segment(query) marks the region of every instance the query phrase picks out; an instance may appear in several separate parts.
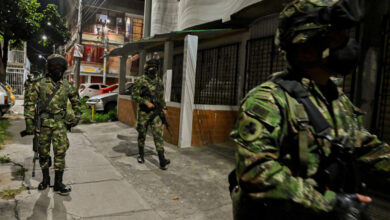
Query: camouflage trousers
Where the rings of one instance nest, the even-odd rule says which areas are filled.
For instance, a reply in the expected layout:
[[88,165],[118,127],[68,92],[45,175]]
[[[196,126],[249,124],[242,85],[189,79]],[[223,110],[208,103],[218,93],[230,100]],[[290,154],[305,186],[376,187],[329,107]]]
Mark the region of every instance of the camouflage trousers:
[[39,153],[39,159],[40,165],[42,169],[49,168],[51,165],[50,146],[53,145],[54,159],[54,169],[62,172],[65,168],[65,158],[66,152],[69,147],[69,141],[67,137],[67,129],[63,121],[60,121],[56,123],[55,122],[54,127],[41,127],[41,130],[39,144],[40,145],[38,149]]
[[146,136],[149,124],[151,126],[152,132],[153,137],[156,148],[157,151],[164,150],[163,145],[163,125],[161,120],[159,116],[157,116],[152,119],[151,118],[153,112],[148,113],[143,111],[138,111],[137,128],[136,128],[138,132],[138,145],[139,149],[144,149]]

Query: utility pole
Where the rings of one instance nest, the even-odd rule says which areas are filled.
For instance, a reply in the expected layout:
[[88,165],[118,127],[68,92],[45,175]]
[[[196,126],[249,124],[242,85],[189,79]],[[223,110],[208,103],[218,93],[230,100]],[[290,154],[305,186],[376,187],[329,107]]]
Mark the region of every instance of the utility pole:
[[[79,0],[78,21],[77,25],[78,27],[78,35],[76,43],[80,45],[82,41],[82,0]],[[74,79],[75,87],[78,89],[80,85],[80,69],[81,59],[80,57],[76,57],[76,68],[74,74]]]
[[104,23],[103,32],[104,49],[104,59],[103,78],[103,82],[104,86],[106,84],[107,72],[107,62],[108,46],[108,38],[107,34],[108,32],[107,23],[110,21],[106,20]]

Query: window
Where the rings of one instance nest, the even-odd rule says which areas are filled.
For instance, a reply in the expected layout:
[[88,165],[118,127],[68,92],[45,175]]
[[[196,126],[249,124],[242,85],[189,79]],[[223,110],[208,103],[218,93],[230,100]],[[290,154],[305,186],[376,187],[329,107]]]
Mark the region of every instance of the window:
[[183,63],[183,54],[179,54],[181,55],[175,55],[173,59],[172,81],[171,97],[171,101],[174,102],[181,102],[182,83]]
[[125,22],[125,35],[126,41],[130,42],[135,41],[142,39],[143,31],[143,19],[135,18],[127,16],[126,15]]
[[237,105],[238,71],[238,44],[234,44],[226,46],[204,50],[198,52],[196,81],[195,90],[195,104],[229,105]]
[[82,61],[97,63],[103,63],[104,49],[104,48],[96,46],[89,45],[85,45],[84,54],[83,52],[83,57]]
[[101,88],[106,88],[108,86],[104,85],[101,85]]
[[99,86],[100,85],[92,85],[88,88],[92,89],[97,90],[101,89],[99,87]]
[[276,50],[276,46],[274,44],[274,36],[266,37],[248,41],[247,46],[247,51],[246,66],[245,75],[244,94],[245,94],[258,85],[266,81],[271,74],[275,72],[284,70],[286,66],[286,63],[282,55]]

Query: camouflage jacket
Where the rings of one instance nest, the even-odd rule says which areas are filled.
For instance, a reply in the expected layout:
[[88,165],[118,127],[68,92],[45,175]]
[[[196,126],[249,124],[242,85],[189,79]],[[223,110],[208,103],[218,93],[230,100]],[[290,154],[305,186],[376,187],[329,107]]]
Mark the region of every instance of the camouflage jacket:
[[[272,199],[288,201],[304,208],[317,212],[327,212],[331,211],[335,202],[337,192],[330,190],[320,190],[316,181],[315,176],[319,170],[321,156],[320,151],[329,156],[332,151],[331,144],[326,140],[317,137],[311,124],[300,134],[300,125],[297,120],[304,111],[301,104],[278,85],[271,81],[267,81],[249,92],[242,102],[237,123],[231,134],[232,139],[238,144],[236,155],[236,172],[238,185],[235,189],[256,200]],[[352,145],[357,148],[364,149],[358,157],[358,161],[376,171],[389,174],[390,168],[390,146],[378,140],[376,136],[371,134],[363,127],[362,118],[363,113],[355,107],[341,89],[334,86],[336,98],[330,103],[315,83],[303,77],[301,83],[310,93],[309,97],[333,128],[329,134],[333,137],[341,137],[348,136]],[[307,150],[304,154],[305,161],[303,165],[298,155],[300,142],[306,144]]]
[[[42,126],[47,127],[54,127],[56,123],[60,121],[64,121],[67,116],[67,106],[68,100],[70,101],[74,114],[72,121],[77,123],[79,121],[81,113],[81,104],[77,90],[65,80],[57,82],[59,88],[55,95],[52,99],[47,107],[41,115],[43,119]],[[24,115],[26,120],[27,130],[32,128],[30,122],[34,119],[35,111],[35,105],[37,102],[41,106],[44,104],[53,92],[56,86],[56,85],[50,77],[45,77],[31,84],[29,93],[28,97],[25,97],[25,110]]]
[[39,81],[42,78],[36,78],[38,79],[33,78],[35,79],[27,79],[24,84],[24,100],[27,100],[29,95],[30,95],[31,87],[31,85],[35,82]]
[[157,77],[153,79],[144,74],[136,80],[132,89],[132,96],[135,101],[139,104],[141,110],[145,108],[145,107],[148,102],[152,102],[154,105],[158,104],[165,108],[166,104],[164,98],[164,88],[162,80],[158,77]]

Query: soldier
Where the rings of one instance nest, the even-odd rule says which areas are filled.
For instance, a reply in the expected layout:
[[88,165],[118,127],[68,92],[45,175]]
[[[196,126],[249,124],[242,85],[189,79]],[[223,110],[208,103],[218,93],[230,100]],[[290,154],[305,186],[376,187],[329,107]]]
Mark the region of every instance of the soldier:
[[[43,190],[50,186],[50,182],[49,167],[51,166],[50,145],[53,144],[54,158],[55,181],[54,186],[54,191],[62,195],[68,195],[71,189],[62,183],[62,181],[65,165],[65,158],[66,152],[69,146],[69,141],[67,137],[67,128],[72,127],[77,125],[80,119],[81,109],[80,110],[81,103],[76,89],[69,84],[66,80],[63,80],[63,75],[67,67],[67,61],[62,55],[54,54],[48,57],[47,64],[47,75],[43,78],[33,83],[30,88],[30,93],[25,102],[25,108],[26,130],[28,134],[33,134],[35,130],[40,133],[39,148],[38,147],[40,165],[42,170],[43,178],[42,182],[39,184],[38,189]],[[40,106],[41,129],[35,128],[33,122],[36,104]],[[70,100],[74,113],[74,117],[67,117],[67,101]],[[41,108],[46,105],[45,109]]]
[[360,181],[360,175],[369,187],[373,176],[377,177],[374,186],[385,186],[390,170],[390,147],[363,128],[362,113],[348,98],[337,85],[337,80],[330,76],[350,73],[356,69],[359,52],[359,45],[349,34],[347,30],[359,22],[361,14],[357,0],[295,0],[288,4],[281,13],[276,42],[285,53],[289,66],[284,72],[273,74],[270,80],[251,90],[242,101],[237,123],[230,136],[238,145],[236,152],[236,169],[229,176],[230,187],[233,206],[234,219],[368,219],[366,209],[371,198],[361,194],[365,184]]
[[162,109],[165,115],[167,114],[166,104],[164,98],[164,90],[161,78],[158,74],[159,61],[156,59],[151,59],[146,64],[144,68],[145,74],[138,78],[133,87],[133,99],[139,104],[137,124],[138,138],[138,146],[139,154],[137,159],[139,163],[144,163],[144,149],[147,130],[149,125],[151,126],[154,140],[160,163],[160,167],[162,170],[166,170],[170,160],[165,158],[164,154],[163,139],[163,125],[160,117]]
[[30,85],[35,81],[39,79],[40,73],[41,72],[36,71],[32,71],[31,73],[26,76],[28,77],[24,84],[24,98],[28,97],[30,89]]

